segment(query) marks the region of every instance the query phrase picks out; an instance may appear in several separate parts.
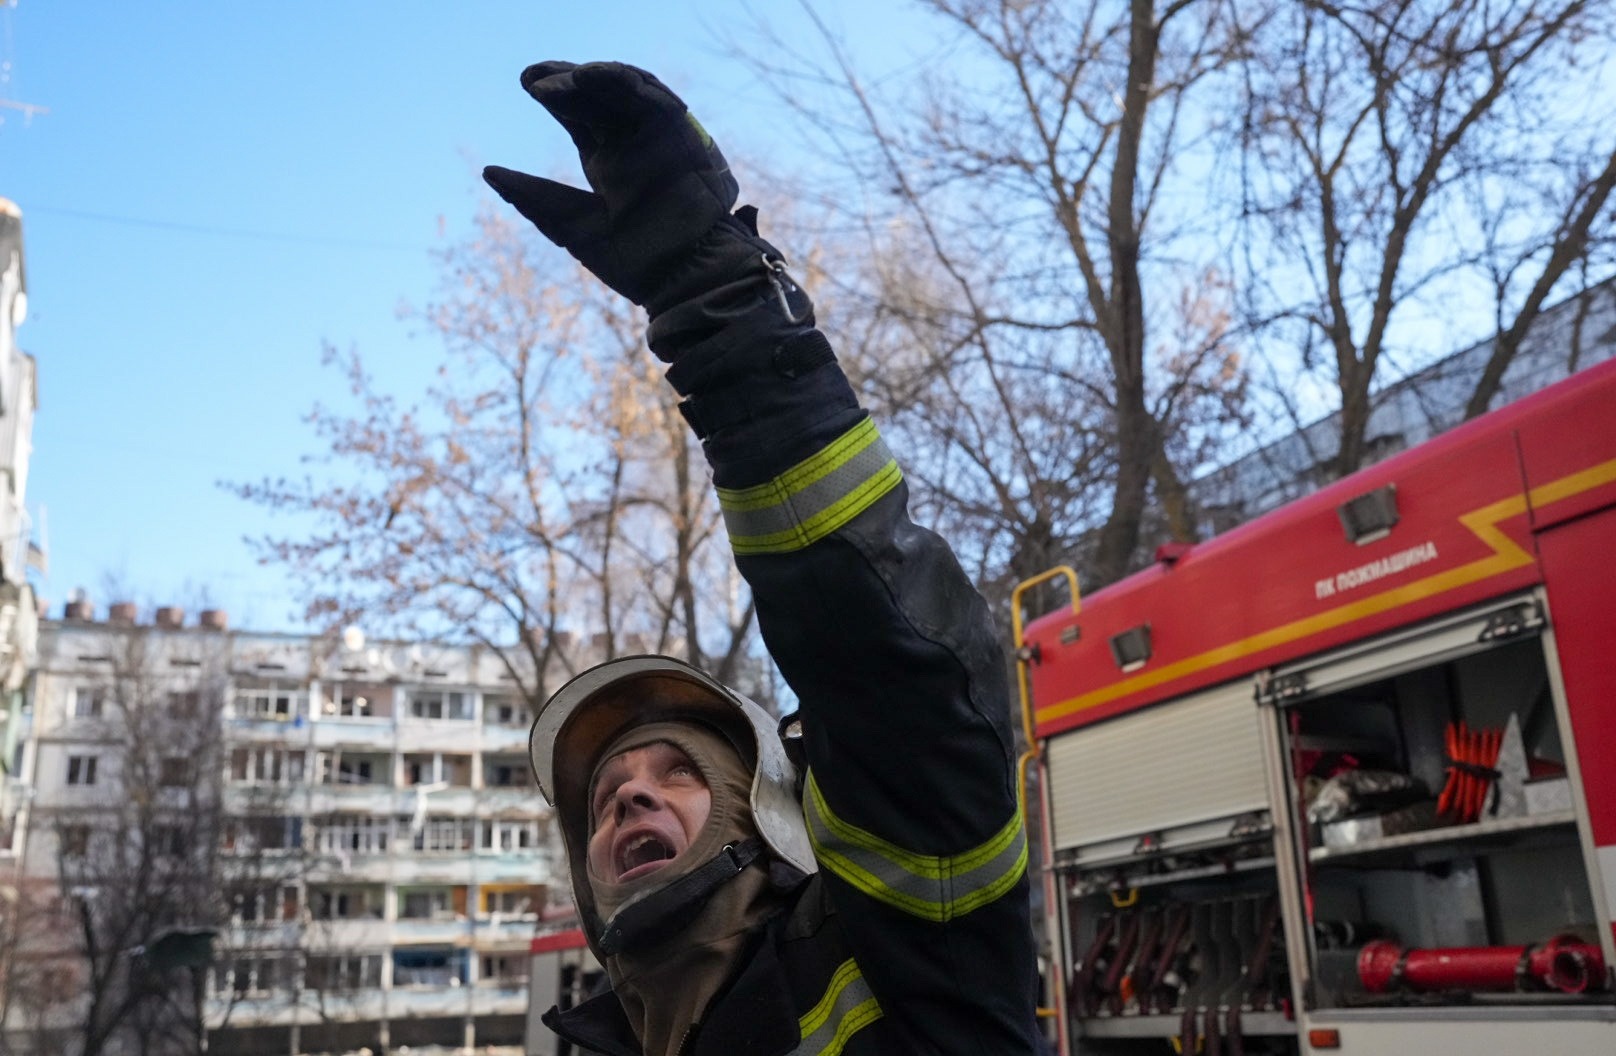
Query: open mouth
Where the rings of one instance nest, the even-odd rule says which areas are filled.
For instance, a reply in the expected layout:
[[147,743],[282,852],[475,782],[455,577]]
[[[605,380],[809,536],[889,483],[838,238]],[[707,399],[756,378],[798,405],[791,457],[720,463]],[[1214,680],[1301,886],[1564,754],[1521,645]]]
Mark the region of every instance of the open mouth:
[[647,833],[632,838],[619,849],[616,862],[619,883],[630,880],[654,871],[673,859],[677,852],[667,843],[655,834]]

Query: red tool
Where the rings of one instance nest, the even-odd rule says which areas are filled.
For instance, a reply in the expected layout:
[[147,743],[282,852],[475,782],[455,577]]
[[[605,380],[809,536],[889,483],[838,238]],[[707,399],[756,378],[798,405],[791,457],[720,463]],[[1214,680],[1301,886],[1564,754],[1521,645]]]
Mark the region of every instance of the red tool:
[[1472,730],[1463,722],[1449,724],[1445,732],[1446,745],[1449,764],[1447,781],[1438,799],[1437,811],[1439,816],[1455,824],[1466,824],[1478,821],[1485,807],[1488,794],[1497,775],[1495,768],[1503,741],[1503,730]]
[[1418,991],[1458,990],[1499,991],[1538,988],[1574,994],[1603,985],[1605,969],[1600,948],[1568,934],[1531,946],[1418,949],[1406,950],[1390,940],[1374,940],[1363,947],[1356,962],[1360,980],[1370,993],[1383,993],[1400,988]]

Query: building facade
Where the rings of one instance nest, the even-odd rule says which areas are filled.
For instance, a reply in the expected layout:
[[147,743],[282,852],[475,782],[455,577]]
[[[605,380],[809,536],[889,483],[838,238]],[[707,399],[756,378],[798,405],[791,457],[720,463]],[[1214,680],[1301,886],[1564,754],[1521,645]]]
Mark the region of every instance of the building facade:
[[6,884],[23,837],[15,819],[25,807],[26,789],[18,769],[18,735],[21,728],[22,690],[33,661],[37,634],[36,604],[25,574],[38,555],[31,546],[31,529],[25,505],[36,398],[35,360],[19,348],[16,333],[28,315],[21,210],[9,200],[0,197],[0,884]]
[[[66,1052],[96,1015],[98,963],[86,943],[151,946],[165,935],[214,931],[210,961],[162,978],[192,981],[213,1052],[260,1053],[387,1051],[400,1046],[520,1046],[525,1011],[529,941],[549,902],[569,899],[548,808],[533,785],[526,749],[530,711],[509,671],[493,653],[470,649],[230,631],[222,613],[209,611],[190,624],[173,608],[141,621],[132,606],[116,605],[100,620],[80,601],[59,620],[43,620],[21,757],[33,789],[21,868],[38,919],[56,922],[26,943],[17,968],[48,983],[38,995],[13,996],[8,1009],[9,1052]],[[110,1041],[109,1052],[145,1028],[133,1021]]]
[[[1191,482],[1189,491],[1202,515],[1202,532],[1210,537],[1314,491],[1335,479],[1333,463],[1340,447],[1340,412],[1331,413]],[[1601,283],[1545,309],[1532,324],[1503,377],[1492,407],[1501,407],[1616,355],[1616,278]],[[1493,352],[1494,339],[1488,339],[1443,358],[1376,391],[1366,433],[1366,465],[1418,445],[1462,422],[1467,402]]]

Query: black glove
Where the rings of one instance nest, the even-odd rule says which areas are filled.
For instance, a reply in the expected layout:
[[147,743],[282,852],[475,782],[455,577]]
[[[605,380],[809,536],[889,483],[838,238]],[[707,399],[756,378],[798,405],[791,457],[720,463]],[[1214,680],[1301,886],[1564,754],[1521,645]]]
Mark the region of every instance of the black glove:
[[521,84],[567,130],[577,147],[592,193],[500,167],[486,167],[483,177],[499,195],[610,287],[648,309],[653,321],[647,336],[653,354],[671,365],[666,378],[685,399],[680,408],[704,442],[720,487],[747,487],[793,465],[856,422],[862,413],[826,339],[813,328],[812,302],[786,273],[780,252],[757,234],[755,209],[733,211],[739,190],[723,155],[675,94],[649,73],[624,64],[544,62],[524,70]]
[[613,289],[655,313],[732,278],[749,265],[765,274],[764,255],[778,261],[779,253],[732,213],[739,191],[724,156],[677,95],[648,72],[620,63],[575,64],[550,60],[530,67],[520,76],[523,87],[566,129],[577,147],[592,194],[557,182],[495,166],[486,167],[483,176],[490,186],[542,232]]

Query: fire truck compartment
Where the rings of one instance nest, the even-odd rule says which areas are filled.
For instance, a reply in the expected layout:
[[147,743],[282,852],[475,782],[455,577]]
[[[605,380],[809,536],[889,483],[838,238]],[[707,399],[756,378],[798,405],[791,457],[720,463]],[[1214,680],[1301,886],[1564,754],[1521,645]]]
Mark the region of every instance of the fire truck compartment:
[[1566,711],[1552,679],[1543,605],[1531,594],[1505,600],[1312,664],[1299,664],[1266,680],[1266,703],[1278,708],[1295,860],[1309,923],[1307,1005],[1317,1009],[1400,1006],[1608,1003],[1611,999],[1599,908],[1595,904],[1581,796],[1553,794],[1574,780],[1567,759]]

